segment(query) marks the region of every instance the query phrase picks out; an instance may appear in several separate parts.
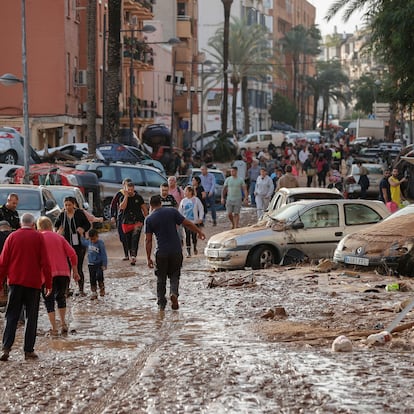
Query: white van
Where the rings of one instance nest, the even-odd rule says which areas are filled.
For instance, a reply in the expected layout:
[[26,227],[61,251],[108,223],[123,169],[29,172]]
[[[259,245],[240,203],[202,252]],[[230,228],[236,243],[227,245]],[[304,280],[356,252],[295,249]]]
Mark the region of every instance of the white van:
[[280,147],[285,140],[285,136],[282,132],[278,131],[260,131],[243,136],[239,141],[239,151],[242,149],[246,149],[249,147],[253,152],[257,149],[261,149],[268,148],[268,145],[271,143],[277,147]]

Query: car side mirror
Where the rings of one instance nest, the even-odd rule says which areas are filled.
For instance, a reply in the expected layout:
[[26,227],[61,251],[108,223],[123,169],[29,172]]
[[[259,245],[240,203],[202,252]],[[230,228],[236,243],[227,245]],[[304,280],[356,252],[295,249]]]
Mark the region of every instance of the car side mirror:
[[48,211],[52,209],[56,206],[56,204],[52,199],[51,201],[50,199],[46,201],[45,206],[45,210]]
[[304,227],[304,223],[301,221],[297,221],[293,223],[292,224],[291,228],[294,229],[303,229]]

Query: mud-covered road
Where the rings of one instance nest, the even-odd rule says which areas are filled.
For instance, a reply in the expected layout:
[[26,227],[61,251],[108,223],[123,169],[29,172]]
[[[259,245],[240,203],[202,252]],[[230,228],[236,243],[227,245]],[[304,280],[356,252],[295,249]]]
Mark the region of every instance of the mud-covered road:
[[[141,255],[135,268],[120,260],[122,255],[115,232],[101,234],[107,245],[111,262],[105,276],[107,296],[96,301],[75,296],[69,300],[70,334],[65,337],[51,338],[46,335],[49,328],[45,308],[41,305],[38,340],[35,348],[41,358],[35,362],[24,361],[22,346],[23,328],[19,328],[15,345],[8,361],[0,364],[0,413],[412,413],[414,409],[413,329],[394,334],[392,341],[382,346],[370,346],[365,342],[368,335],[390,322],[396,315],[394,307],[414,295],[411,291],[387,292],[383,287],[397,279],[370,273],[351,272],[340,269],[317,273],[314,266],[276,267],[262,271],[245,271],[216,274],[217,287],[208,288],[211,277],[202,256],[185,259],[181,280],[180,309],[174,312],[168,307],[164,313],[158,313],[156,302],[156,279],[146,266],[141,239]],[[349,353],[331,352],[332,341],[341,333],[353,340],[353,351]],[[223,213],[219,212],[219,227],[206,226],[207,235],[229,227]],[[261,317],[276,307],[284,308],[287,314],[268,319]],[[247,208],[243,211],[242,224],[246,224],[255,218]],[[410,279],[399,279],[411,290]],[[414,316],[408,315],[402,323],[413,321]],[[201,252],[206,242],[199,242]]]

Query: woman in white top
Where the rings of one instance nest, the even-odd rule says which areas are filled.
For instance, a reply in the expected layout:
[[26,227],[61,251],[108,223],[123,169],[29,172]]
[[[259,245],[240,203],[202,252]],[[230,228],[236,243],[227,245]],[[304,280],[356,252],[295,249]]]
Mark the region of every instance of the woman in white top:
[[[181,201],[179,205],[179,212],[187,219],[193,222],[197,226],[203,223],[204,213],[204,208],[199,198],[195,196],[193,187],[187,186],[184,191],[185,196]],[[187,257],[191,257],[191,241],[193,242],[194,254],[196,255],[198,254],[197,245],[197,233],[193,232],[185,227]]]

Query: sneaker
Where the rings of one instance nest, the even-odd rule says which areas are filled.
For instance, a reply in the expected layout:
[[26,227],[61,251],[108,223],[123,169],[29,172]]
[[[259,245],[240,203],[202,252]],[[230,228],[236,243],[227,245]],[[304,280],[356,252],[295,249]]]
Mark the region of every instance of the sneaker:
[[9,350],[7,349],[3,349],[3,352],[1,356],[0,357],[0,361],[7,361],[9,357]]
[[131,266],[135,266],[136,264],[136,258],[134,257],[131,258],[131,264],[130,262]]
[[62,323],[61,332],[62,335],[64,335],[68,333],[68,327],[66,323]]
[[50,329],[48,333],[48,336],[53,337],[57,337],[59,334],[57,329]]
[[37,354],[34,352],[25,352],[25,360],[34,360],[39,358]]
[[97,292],[92,292],[92,294],[90,298],[91,300],[95,300],[99,298],[98,297]]
[[194,248],[194,255],[198,255],[198,251],[197,248]]
[[179,308],[178,297],[174,294],[173,293],[170,297],[171,301],[171,308],[174,310],[178,310]]

